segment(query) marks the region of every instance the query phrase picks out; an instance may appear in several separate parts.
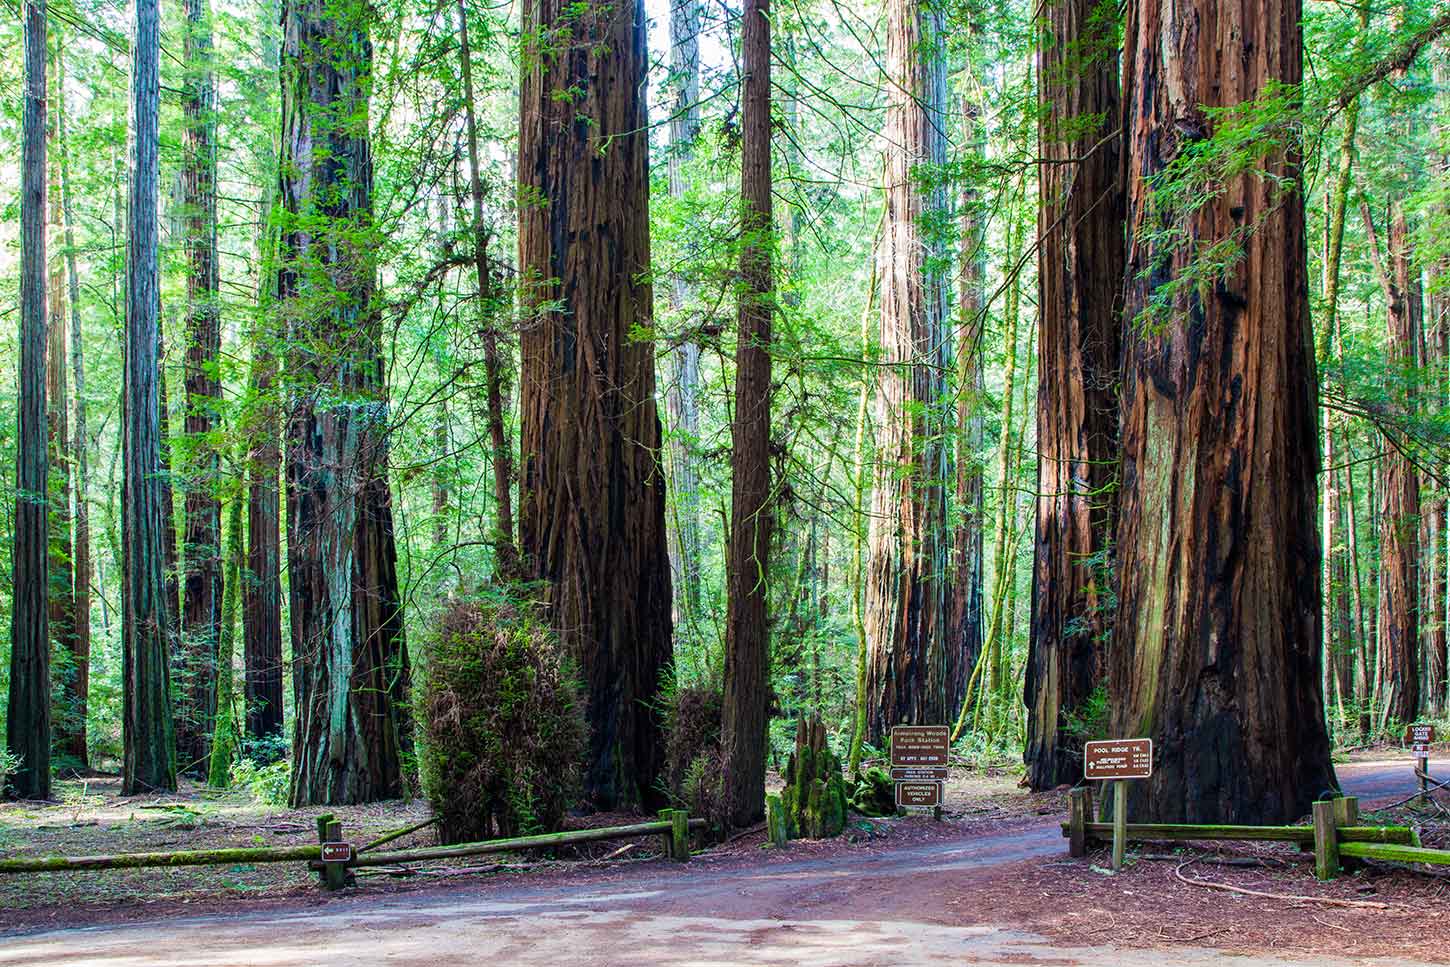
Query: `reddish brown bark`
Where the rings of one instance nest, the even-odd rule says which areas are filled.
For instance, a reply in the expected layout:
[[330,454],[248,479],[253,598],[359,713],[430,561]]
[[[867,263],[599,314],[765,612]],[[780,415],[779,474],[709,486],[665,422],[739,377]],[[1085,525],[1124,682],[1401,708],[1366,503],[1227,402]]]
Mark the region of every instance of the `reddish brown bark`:
[[[1119,609],[1114,628],[1111,689],[1116,734],[1155,739],[1155,775],[1130,785],[1130,812],[1146,820],[1257,823],[1297,819],[1333,780],[1320,679],[1320,548],[1316,522],[1316,382],[1307,304],[1304,200],[1297,186],[1300,159],[1289,148],[1265,140],[1259,173],[1238,174],[1221,185],[1221,194],[1177,202],[1151,186],[1176,156],[1214,128],[1203,108],[1232,106],[1257,99],[1273,81],[1296,86],[1303,76],[1299,0],[1136,0],[1128,9],[1125,73],[1129,247],[1125,304],[1121,487],[1116,542]],[[1243,242],[1238,259],[1206,276],[1195,254],[1232,234]],[[1161,231],[1169,225],[1186,234],[1192,245],[1176,244]]]
[[50,650],[48,616],[46,389],[46,79],[47,28],[45,0],[26,0],[23,6],[23,75],[21,188],[20,353],[13,563],[10,670],[6,725],[6,748],[21,761],[10,783],[16,795],[30,799],[49,799],[51,788]]
[[727,614],[722,731],[724,810],[730,824],[744,829],[764,816],[765,762],[768,740],[770,682],[769,567],[773,520],[770,487],[772,285],[771,114],[770,69],[771,45],[768,0],[747,0],[743,13],[742,238],[735,386],[735,413],[732,428],[732,515],[727,561]]
[[954,711],[947,701],[958,649],[948,644],[946,482],[950,477],[950,456],[946,444],[947,284],[941,226],[933,223],[945,212],[945,81],[943,13],[920,0],[891,0],[887,7],[887,69],[890,80],[886,121],[886,215],[880,252],[882,365],[879,370],[876,400],[877,462],[874,485],[866,595],[868,727],[870,741],[879,744],[895,724],[943,724]]
[[1041,149],[1039,227],[1038,472],[1031,629],[1024,698],[1028,710],[1025,759],[1030,787],[1038,791],[1081,779],[1081,736],[1068,729],[1106,679],[1110,598],[1109,560],[1118,438],[1117,385],[1121,327],[1119,306],[1124,263],[1121,115],[1113,20],[1102,16],[1097,0],[1049,0],[1042,9],[1039,134]]
[[569,4],[563,0],[528,0],[522,23],[527,44],[521,88],[519,255],[524,313],[522,332],[520,533],[527,574],[542,582],[554,624],[579,663],[592,737],[586,769],[586,796],[599,809],[654,804],[663,745],[653,706],[671,651],[671,582],[664,521],[664,480],[659,458],[661,431],[655,400],[654,346],[645,336],[652,324],[649,266],[645,22],[642,2]]
[[218,371],[221,331],[219,310],[216,223],[216,155],[213,118],[215,95],[211,61],[212,43],[208,0],[183,0],[186,23],[183,48],[186,73],[184,108],[182,189],[184,242],[187,262],[184,431],[188,439],[187,460],[182,479],[185,518],[181,584],[182,604],[178,663],[181,676],[177,721],[177,751],[179,768],[198,777],[207,776],[217,701],[217,667],[222,615],[221,509],[217,489],[220,463],[212,436],[217,426],[221,389]]

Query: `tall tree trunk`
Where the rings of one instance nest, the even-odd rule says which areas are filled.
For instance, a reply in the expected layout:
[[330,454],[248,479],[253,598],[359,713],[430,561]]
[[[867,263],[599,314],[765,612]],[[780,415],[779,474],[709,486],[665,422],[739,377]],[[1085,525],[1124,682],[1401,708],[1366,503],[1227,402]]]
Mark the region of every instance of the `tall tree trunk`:
[[278,291],[282,317],[288,325],[289,383],[300,388],[288,415],[287,487],[289,580],[295,714],[291,800],[294,807],[398,798],[406,789],[404,762],[413,742],[407,707],[410,673],[397,580],[390,494],[386,475],[388,410],[381,354],[381,319],[375,296],[375,253],[378,241],[372,213],[373,169],[368,127],[372,56],[369,32],[372,13],[360,5],[339,6],[320,0],[288,0],[283,7],[281,210]]
[[[70,314],[70,354],[74,401],[72,432],[72,456],[74,463],[73,563],[74,619],[72,654],[74,673],[66,692],[67,706],[72,719],[60,748],[65,755],[82,768],[88,767],[87,727],[91,645],[90,615],[91,609],[91,555],[88,496],[88,461],[89,441],[86,418],[85,373],[77,259],[74,237],[68,145],[65,124],[65,103],[63,94],[56,102],[58,143],[60,158],[63,228]],[[56,62],[60,91],[66,89],[63,48],[58,40]]]
[[[654,804],[662,753],[660,725],[652,709],[671,651],[671,582],[665,527],[665,486],[658,455],[662,436],[655,401],[654,345],[637,334],[652,325],[648,215],[645,17],[641,1],[581,6],[557,0],[528,0],[523,14],[524,36],[530,39],[521,86],[519,266],[523,281],[521,543],[529,576],[545,583],[554,623],[580,665],[591,732],[585,782],[588,801],[603,809]],[[539,36],[571,49],[569,58],[548,57],[537,45]]]
[[15,795],[28,799],[50,799],[51,786],[50,652],[48,606],[46,383],[46,194],[47,13],[45,0],[25,0],[23,7],[24,63],[22,121],[20,321],[20,348],[13,579],[10,668],[6,726],[7,750],[21,759],[10,781]]
[[201,778],[208,773],[217,699],[216,682],[223,599],[219,458],[213,438],[218,425],[220,333],[216,224],[216,153],[214,137],[215,89],[209,4],[206,0],[184,0],[186,88],[184,96],[183,163],[184,240],[188,265],[185,364],[185,428],[188,460],[183,477],[185,521],[183,552],[183,589],[180,666],[184,675],[177,721],[178,760],[182,769]]
[[1038,132],[1040,141],[1039,272],[1038,471],[1031,624],[1024,697],[1028,711],[1025,759],[1029,786],[1039,791],[1079,779],[1082,736],[1069,733],[1068,726],[1106,681],[1112,505],[1118,440],[1117,368],[1121,337],[1119,304],[1124,263],[1121,117],[1114,20],[1101,17],[1096,0],[1050,0],[1042,10]]
[[162,462],[160,311],[158,250],[159,182],[159,13],[157,0],[135,0],[132,81],[133,154],[130,165],[124,375],[122,534],[123,576],[122,634],[124,673],[124,796],[176,788],[174,728],[172,715],[169,650],[174,614],[166,577],[169,506]]
[[[985,440],[984,408],[987,400],[985,387],[984,340],[987,317],[985,292],[986,270],[987,215],[976,179],[970,176],[964,180],[961,201],[961,231],[958,279],[958,339],[956,365],[956,451],[950,633],[956,651],[948,697],[949,709],[960,708],[965,699],[970,675],[980,657],[983,635],[984,492],[985,474],[980,452]],[[981,107],[974,93],[962,99],[962,109],[972,160],[979,163],[985,160],[986,139]]]
[[945,42],[942,10],[920,0],[890,0],[887,6],[887,71],[890,82],[886,120],[886,223],[881,250],[881,356],[876,403],[877,452],[866,598],[869,714],[867,735],[877,745],[895,724],[940,724],[949,721],[948,693],[958,655],[947,629],[949,545],[946,530],[946,482],[950,477],[950,454],[946,444],[947,290],[945,243],[940,222],[945,210]]
[[722,729],[724,812],[733,827],[746,828],[764,815],[770,688],[769,572],[772,522],[770,467],[771,397],[771,341],[773,317],[770,22],[768,0],[747,0],[742,28],[743,86],[740,288],[735,384],[735,411],[732,429],[732,522],[727,563],[727,618]]
[[[699,473],[696,454],[698,442],[698,391],[700,379],[700,347],[686,314],[692,286],[682,274],[670,277],[669,310],[685,324],[672,351],[672,377],[667,385],[666,402],[670,433],[669,461],[672,504],[671,516],[673,581],[679,622],[688,624],[699,608],[700,573]],[[670,0],[670,59],[669,188],[672,198],[683,198],[689,187],[687,169],[700,126],[699,93],[699,36],[701,20],[701,0]]]
[[279,483],[281,452],[278,440],[278,410],[273,396],[276,364],[264,332],[254,341],[251,386],[257,403],[248,459],[247,576],[243,584],[243,625],[245,728],[249,739],[256,740],[282,735],[284,710],[280,570],[280,504]]
[[[1378,650],[1385,675],[1385,717],[1400,723],[1412,722],[1419,714],[1420,698],[1419,586],[1420,554],[1420,473],[1399,450],[1390,445],[1385,454],[1380,507],[1380,574],[1378,586]],[[1367,201],[1362,208],[1372,259],[1379,275],[1387,309],[1387,353],[1395,403],[1407,415],[1417,407],[1415,390],[1423,317],[1423,302],[1419,266],[1415,263],[1410,233],[1402,202],[1392,203],[1386,249],[1382,255]]]
[[[1427,514],[1428,573],[1425,583],[1427,598],[1423,608],[1426,626],[1427,678],[1425,684],[1424,706],[1427,714],[1438,718],[1446,712],[1447,687],[1450,683],[1450,658],[1447,654],[1447,582],[1450,576],[1450,504],[1444,486],[1439,486],[1431,501]],[[1431,382],[1430,406],[1441,415],[1450,410],[1450,300],[1443,288],[1450,279],[1450,259],[1442,255],[1429,266],[1429,311],[1426,367]],[[1442,153],[1446,135],[1450,132],[1447,115],[1450,110],[1450,52],[1444,44],[1436,44],[1432,52],[1433,74],[1438,95],[1436,103],[1439,121],[1436,127],[1439,145],[1431,160],[1433,173],[1443,183],[1450,171],[1450,160]],[[1445,219],[1450,213],[1442,203],[1435,213],[1437,219]]]
[[474,254],[480,320],[479,324],[484,353],[486,420],[490,439],[497,535],[495,544],[496,566],[505,577],[514,577],[518,567],[511,491],[513,468],[511,447],[504,426],[505,388],[504,360],[501,353],[498,320],[504,308],[494,287],[489,253],[490,231],[484,217],[485,195],[481,172],[466,5],[465,0],[458,0],[460,67],[464,86],[466,127],[473,220]]
[[71,744],[75,730],[74,714],[68,699],[73,694],[75,677],[74,650],[75,626],[70,460],[71,439],[69,430],[67,301],[62,248],[63,222],[59,157],[61,88],[58,70],[52,75],[56,81],[51,93],[48,202],[49,218],[48,313],[46,360],[46,381],[49,507],[49,630],[56,654],[65,656],[59,670],[52,664],[52,675],[61,677],[61,706],[52,711],[52,729],[61,743]]
[[[1124,318],[1122,461],[1116,547],[1119,603],[1111,660],[1115,735],[1152,737],[1156,759],[1153,778],[1130,784],[1129,809],[1148,820],[1222,823],[1281,822],[1303,816],[1318,793],[1335,785],[1320,682],[1321,556],[1316,523],[1316,381],[1307,297],[1304,201],[1299,186],[1300,160],[1291,148],[1266,143],[1258,172],[1242,173],[1179,209],[1155,185],[1182,150],[1212,130],[1205,108],[1233,107],[1259,98],[1273,81],[1296,86],[1303,78],[1300,0],[1137,0],[1129,6],[1125,63],[1129,248]],[[1203,278],[1197,252],[1232,235],[1242,240],[1238,259]],[[1191,242],[1184,246],[1164,237],[1169,225]]]
[[[243,438],[246,442],[247,508],[246,578],[242,581],[244,700],[245,734],[250,741],[267,740],[277,743],[284,734],[284,671],[280,573],[281,551],[280,531],[281,415],[276,386],[277,366],[274,344],[280,341],[285,329],[277,297],[278,268],[277,191],[275,166],[270,165],[263,224],[257,239],[259,272],[257,282],[259,308],[252,333],[248,408]],[[280,69],[280,51],[275,34],[277,9],[272,8],[273,18],[263,24],[260,42],[266,65]]]

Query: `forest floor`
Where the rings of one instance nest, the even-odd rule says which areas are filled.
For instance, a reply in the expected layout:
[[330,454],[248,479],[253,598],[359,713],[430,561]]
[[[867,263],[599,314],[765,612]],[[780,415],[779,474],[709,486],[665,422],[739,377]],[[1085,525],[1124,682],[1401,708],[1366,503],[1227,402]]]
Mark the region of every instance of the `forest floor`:
[[[0,964],[178,964],[451,963],[491,959],[500,964],[888,964],[919,963],[1135,965],[1160,963],[1169,947],[1175,963],[1251,965],[1297,963],[1450,963],[1450,877],[1378,864],[1323,885],[1312,878],[1312,856],[1281,845],[1223,844],[1178,850],[1149,845],[1133,851],[1123,873],[1109,874],[1102,854],[1071,861],[1058,827],[1066,812],[1064,792],[1030,795],[1012,776],[953,771],[945,822],[923,818],[856,820],[843,839],[766,849],[759,833],[696,855],[688,866],[659,859],[649,839],[609,863],[599,862],[620,844],[597,844],[588,856],[542,862],[525,857],[464,869],[465,860],[405,880],[379,874],[338,895],[324,894],[300,864],[0,877]],[[87,853],[315,841],[314,811],[291,812],[192,789],[164,800],[121,800],[104,780],[92,780],[85,793],[61,805],[0,805],[0,855]],[[1374,805],[1414,789],[1411,759],[1383,751],[1340,766],[1343,787]],[[354,844],[426,817],[422,803],[335,810]],[[1428,811],[1400,809],[1369,821],[1413,822],[1429,845],[1450,846],[1450,825]],[[1283,898],[1233,893],[1203,885],[1206,881]],[[591,826],[619,819],[591,816]]]

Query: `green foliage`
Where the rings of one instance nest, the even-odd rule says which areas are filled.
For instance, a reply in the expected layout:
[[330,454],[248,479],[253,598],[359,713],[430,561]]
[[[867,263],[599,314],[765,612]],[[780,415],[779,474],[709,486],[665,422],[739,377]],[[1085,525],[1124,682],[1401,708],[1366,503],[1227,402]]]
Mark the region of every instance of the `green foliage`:
[[896,811],[894,784],[886,770],[879,767],[870,767],[861,774],[851,792],[849,804],[852,810],[864,816],[875,817],[894,815]]
[[287,804],[291,775],[291,763],[287,758],[264,763],[245,756],[234,759],[231,764],[229,786],[234,789],[244,790],[257,802],[268,805],[283,806]]
[[445,844],[555,830],[578,794],[587,733],[573,670],[537,604],[518,593],[508,596],[456,600],[443,612],[437,632],[425,642],[426,676],[419,702],[423,744],[420,762],[424,790],[440,820],[440,837]]
[[[785,785],[780,795],[789,837],[818,839],[839,836],[845,827],[848,802],[840,759],[824,740],[824,730],[817,719],[810,725],[803,720],[798,728],[798,740],[783,776]],[[821,741],[815,742],[810,738],[813,731]]]
[[21,757],[4,748],[0,748],[0,797],[8,794],[10,778],[19,770],[22,763]]

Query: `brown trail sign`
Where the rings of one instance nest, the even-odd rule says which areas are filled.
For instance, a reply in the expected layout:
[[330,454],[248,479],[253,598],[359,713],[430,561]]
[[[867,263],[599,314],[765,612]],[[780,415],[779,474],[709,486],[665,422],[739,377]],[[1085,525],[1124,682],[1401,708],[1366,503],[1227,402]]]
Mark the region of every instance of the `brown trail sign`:
[[1085,779],[1112,781],[1114,798],[1112,868],[1115,872],[1122,867],[1126,842],[1127,800],[1125,780],[1148,778],[1152,775],[1152,740],[1148,738],[1089,741],[1084,746]]
[[944,725],[919,726],[898,725],[891,728],[890,755],[891,776],[895,783],[897,807],[933,808],[938,814],[944,798],[943,781],[947,778],[950,746],[949,728]]

